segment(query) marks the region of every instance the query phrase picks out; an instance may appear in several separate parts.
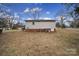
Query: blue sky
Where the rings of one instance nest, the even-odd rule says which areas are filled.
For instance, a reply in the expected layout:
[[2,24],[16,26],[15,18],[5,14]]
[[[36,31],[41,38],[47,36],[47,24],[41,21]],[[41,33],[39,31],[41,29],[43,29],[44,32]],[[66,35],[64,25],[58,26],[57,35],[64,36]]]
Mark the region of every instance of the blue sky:
[[29,9],[32,8],[37,8],[41,9],[40,16],[40,18],[50,19],[54,19],[58,16],[61,16],[57,14],[58,12],[63,11],[64,7],[62,4],[56,3],[58,4],[54,3],[2,3],[4,4],[0,4],[4,7],[2,8],[6,7],[6,9],[10,9],[11,13],[14,14],[16,15],[14,16],[18,16],[23,20],[24,20],[32,18],[32,17],[29,16],[29,14],[24,12],[25,10],[29,8]]

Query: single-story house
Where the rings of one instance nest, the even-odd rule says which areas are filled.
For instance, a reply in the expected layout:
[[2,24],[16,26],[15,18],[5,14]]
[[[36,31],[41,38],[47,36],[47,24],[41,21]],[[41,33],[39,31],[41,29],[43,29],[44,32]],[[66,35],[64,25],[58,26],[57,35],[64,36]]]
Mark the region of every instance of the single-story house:
[[25,20],[25,31],[43,31],[41,32],[45,31],[49,32],[57,30],[55,29],[56,27],[56,20]]

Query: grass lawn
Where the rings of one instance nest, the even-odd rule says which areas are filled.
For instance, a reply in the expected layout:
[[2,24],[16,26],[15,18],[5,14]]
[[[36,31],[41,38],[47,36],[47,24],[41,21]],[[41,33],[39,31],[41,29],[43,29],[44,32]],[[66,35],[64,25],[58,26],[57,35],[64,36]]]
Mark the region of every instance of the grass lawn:
[[0,55],[15,55],[13,56],[17,55],[24,56],[28,55],[33,56],[39,55],[40,57],[41,55],[44,56],[59,55],[59,56],[62,55],[79,55],[79,29],[57,29],[57,32],[53,33],[43,32],[30,32],[16,31],[9,31],[5,32],[2,34],[0,34]]

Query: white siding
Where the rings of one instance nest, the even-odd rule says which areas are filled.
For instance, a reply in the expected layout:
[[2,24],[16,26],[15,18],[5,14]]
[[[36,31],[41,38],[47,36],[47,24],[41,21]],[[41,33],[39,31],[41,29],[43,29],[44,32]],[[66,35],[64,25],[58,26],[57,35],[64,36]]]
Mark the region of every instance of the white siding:
[[26,22],[25,27],[27,29],[42,29],[47,28],[54,29],[55,27],[55,22],[34,22],[34,24],[31,23],[33,22]]

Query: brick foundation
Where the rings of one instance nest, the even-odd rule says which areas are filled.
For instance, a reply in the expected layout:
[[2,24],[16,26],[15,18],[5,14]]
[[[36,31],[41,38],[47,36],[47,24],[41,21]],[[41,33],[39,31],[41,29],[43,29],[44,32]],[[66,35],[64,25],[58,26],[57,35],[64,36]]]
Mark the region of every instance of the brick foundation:
[[[51,32],[51,29],[25,29],[26,32]],[[54,32],[53,30],[52,32]],[[56,31],[56,30],[55,29],[55,31]]]

